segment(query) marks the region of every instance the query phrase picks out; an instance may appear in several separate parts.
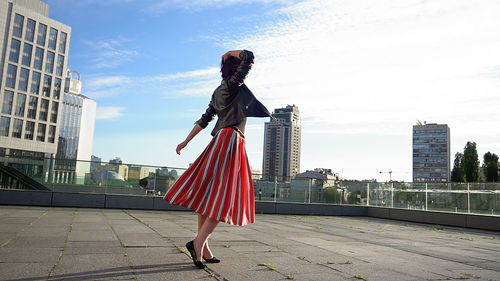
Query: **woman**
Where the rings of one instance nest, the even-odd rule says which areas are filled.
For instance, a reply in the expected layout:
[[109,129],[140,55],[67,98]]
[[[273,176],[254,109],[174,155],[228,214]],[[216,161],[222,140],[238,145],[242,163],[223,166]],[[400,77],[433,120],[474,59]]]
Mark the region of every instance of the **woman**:
[[202,256],[207,263],[219,263],[219,259],[215,258],[208,245],[208,239],[220,221],[239,226],[243,226],[255,222],[254,197],[254,190],[250,168],[245,149],[244,131],[247,117],[271,117],[270,113],[253,95],[243,82],[253,64],[254,57],[252,52],[245,50],[232,50],[222,55],[221,70],[223,80],[213,93],[210,103],[206,111],[197,122],[185,140],[178,145],[176,149],[177,154],[203,129],[207,126],[214,116],[219,116],[212,132],[213,138],[204,151],[173,185],[163,199],[169,203],[190,208],[198,213],[198,233],[194,239],[186,244],[195,265],[202,270],[205,266],[201,260]]

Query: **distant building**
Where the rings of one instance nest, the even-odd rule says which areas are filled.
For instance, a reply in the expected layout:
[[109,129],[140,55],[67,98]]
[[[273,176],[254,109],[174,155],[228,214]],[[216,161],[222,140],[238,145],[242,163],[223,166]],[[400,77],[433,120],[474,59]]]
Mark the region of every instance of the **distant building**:
[[113,159],[109,160],[109,163],[112,164],[121,164],[123,163],[121,159],[122,158],[116,157]]
[[44,178],[51,176],[51,168],[53,163],[48,160],[56,154],[60,129],[61,110],[63,99],[62,91],[64,79],[64,71],[67,66],[71,27],[49,18],[49,5],[37,0],[0,0],[0,40],[2,48],[0,48],[0,161],[7,165],[12,166],[28,175]]
[[413,128],[413,182],[450,182],[450,130],[447,124],[428,123],[423,125],[419,122]]
[[300,172],[300,167],[301,130],[298,107],[294,105],[289,105],[284,108],[279,108],[275,109],[269,122],[265,122],[264,143],[263,167],[262,171],[264,179],[272,179],[276,177],[278,181],[288,181]]
[[[91,166],[92,148],[96,116],[96,102],[81,94],[81,85],[80,76],[77,72],[67,69],[63,98],[59,137],[54,172],[54,181],[58,182],[73,183],[83,183],[86,174],[90,174]],[[77,79],[73,78],[72,74],[77,74]],[[78,160],[76,161],[67,161],[69,160]]]
[[91,157],[90,172],[96,171],[97,167],[102,165],[102,158],[92,155],[91,154]]
[[128,172],[128,179],[141,179],[145,178],[149,176],[149,168],[142,166],[130,166]]

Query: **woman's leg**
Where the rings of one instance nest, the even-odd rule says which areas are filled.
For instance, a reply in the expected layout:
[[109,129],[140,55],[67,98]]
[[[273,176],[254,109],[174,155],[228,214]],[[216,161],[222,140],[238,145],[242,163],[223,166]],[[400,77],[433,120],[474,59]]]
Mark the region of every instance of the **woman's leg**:
[[207,241],[209,237],[216,227],[218,225],[219,221],[211,219],[212,218],[205,217],[204,221],[199,229],[197,237],[194,240],[194,247],[196,254],[196,255],[200,261],[203,253],[203,248]]
[[[208,244],[208,239],[204,246],[202,253],[202,256],[206,258],[206,259],[210,259],[214,257],[212,252],[211,251]],[[198,233],[200,233],[200,230],[207,217],[202,215],[198,213]],[[209,234],[209,236],[208,238],[211,236]]]

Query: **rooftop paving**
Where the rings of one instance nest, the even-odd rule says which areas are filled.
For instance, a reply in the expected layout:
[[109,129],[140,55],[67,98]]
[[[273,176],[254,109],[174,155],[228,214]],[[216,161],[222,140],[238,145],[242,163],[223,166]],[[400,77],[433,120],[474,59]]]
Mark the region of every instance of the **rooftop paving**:
[[223,261],[218,264],[210,264],[206,270],[200,270],[194,267],[183,245],[194,237],[197,227],[196,214],[189,212],[122,210],[117,209],[101,209],[0,206],[0,280],[261,280],[485,280],[500,280],[500,233],[460,228],[445,227],[363,217],[268,215],[257,215],[255,223],[241,228],[221,223],[210,239],[211,250]]

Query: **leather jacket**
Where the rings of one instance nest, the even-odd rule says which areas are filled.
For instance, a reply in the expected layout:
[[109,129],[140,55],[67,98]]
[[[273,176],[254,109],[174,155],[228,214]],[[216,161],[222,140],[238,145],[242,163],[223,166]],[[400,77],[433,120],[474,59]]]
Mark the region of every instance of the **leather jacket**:
[[206,111],[196,123],[204,129],[216,114],[218,117],[217,123],[211,133],[213,136],[221,129],[227,127],[237,127],[244,123],[247,117],[271,117],[270,113],[267,109],[253,94],[248,87],[244,84],[244,80],[252,66],[254,57],[252,52],[243,49],[239,56],[241,62],[236,71],[233,75],[223,80],[220,85],[216,88]]

